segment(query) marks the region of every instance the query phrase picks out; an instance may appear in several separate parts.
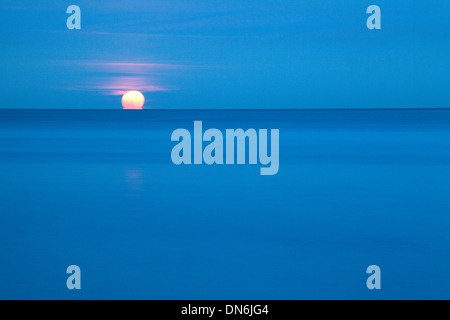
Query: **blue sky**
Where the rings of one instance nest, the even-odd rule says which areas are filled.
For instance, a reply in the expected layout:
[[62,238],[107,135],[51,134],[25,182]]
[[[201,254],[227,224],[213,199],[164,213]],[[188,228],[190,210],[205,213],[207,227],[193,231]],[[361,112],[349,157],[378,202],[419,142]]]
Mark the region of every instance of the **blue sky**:
[[[193,0],[119,1],[77,0],[72,2],[43,0],[2,0],[0,7],[0,62],[2,102],[0,108],[121,109],[120,96],[125,90],[136,89],[143,91],[146,98],[145,109],[246,108],[428,108],[450,107],[450,4],[448,0],[421,1],[349,0],[294,1],[260,0]],[[369,31],[366,27],[366,8],[372,4],[380,5],[382,12],[382,30]],[[82,30],[67,30],[66,25],[66,8],[72,4],[80,5],[82,12]]]

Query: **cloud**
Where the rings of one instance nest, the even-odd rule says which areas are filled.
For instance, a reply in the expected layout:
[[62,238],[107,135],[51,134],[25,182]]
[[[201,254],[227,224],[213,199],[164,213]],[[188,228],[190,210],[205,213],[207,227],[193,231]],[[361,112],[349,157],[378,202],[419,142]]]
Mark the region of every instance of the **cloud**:
[[71,68],[75,68],[82,73],[82,82],[71,86],[69,90],[90,91],[95,91],[105,95],[122,95],[128,91],[133,90],[137,90],[143,92],[159,92],[172,90],[172,88],[161,84],[160,76],[171,70],[177,69],[183,67],[178,65],[141,62],[124,62],[120,61],[110,62],[91,61],[64,61],[63,64]]
[[109,95],[122,95],[128,91],[133,90],[137,90],[143,92],[151,92],[168,91],[169,88],[156,85],[154,80],[146,77],[136,76],[115,76],[111,77],[96,77],[90,80],[90,82],[80,87],[80,89],[84,90],[97,91],[102,94]]
[[89,61],[86,62],[79,63],[90,68],[95,71],[124,74],[155,74],[163,72],[170,69],[176,69],[182,67],[178,65],[164,64],[150,63],[128,62],[101,62]]

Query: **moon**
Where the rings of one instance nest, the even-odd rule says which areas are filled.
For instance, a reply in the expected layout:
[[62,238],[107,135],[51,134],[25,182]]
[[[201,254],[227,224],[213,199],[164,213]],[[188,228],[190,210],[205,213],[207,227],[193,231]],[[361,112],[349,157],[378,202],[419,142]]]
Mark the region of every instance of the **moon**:
[[145,99],[142,93],[138,91],[129,91],[124,94],[122,98],[122,103],[123,109],[128,110],[142,110],[145,102]]

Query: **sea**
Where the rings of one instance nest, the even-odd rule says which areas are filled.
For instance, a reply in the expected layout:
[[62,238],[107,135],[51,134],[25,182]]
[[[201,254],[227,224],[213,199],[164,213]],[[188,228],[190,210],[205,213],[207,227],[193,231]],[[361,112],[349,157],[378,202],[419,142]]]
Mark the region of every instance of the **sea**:
[[[450,109],[351,109],[347,110],[0,110],[0,299],[288,299],[450,299]],[[260,175],[260,165],[175,165],[171,159],[171,152],[176,143],[171,141],[171,133],[180,127],[193,131],[194,121],[202,121],[204,129],[279,129],[279,171],[275,176]],[[81,272],[81,290],[69,290],[66,285],[70,265],[79,265]],[[367,268],[372,265],[380,266],[381,289],[369,290]]]

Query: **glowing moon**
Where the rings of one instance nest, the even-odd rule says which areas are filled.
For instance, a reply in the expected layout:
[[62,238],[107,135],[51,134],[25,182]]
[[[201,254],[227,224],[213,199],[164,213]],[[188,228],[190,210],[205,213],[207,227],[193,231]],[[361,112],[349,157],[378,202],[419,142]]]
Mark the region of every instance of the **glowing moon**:
[[123,109],[130,110],[128,109],[140,110],[142,109],[145,102],[145,99],[142,93],[138,91],[129,91],[123,95],[122,99],[122,103]]

